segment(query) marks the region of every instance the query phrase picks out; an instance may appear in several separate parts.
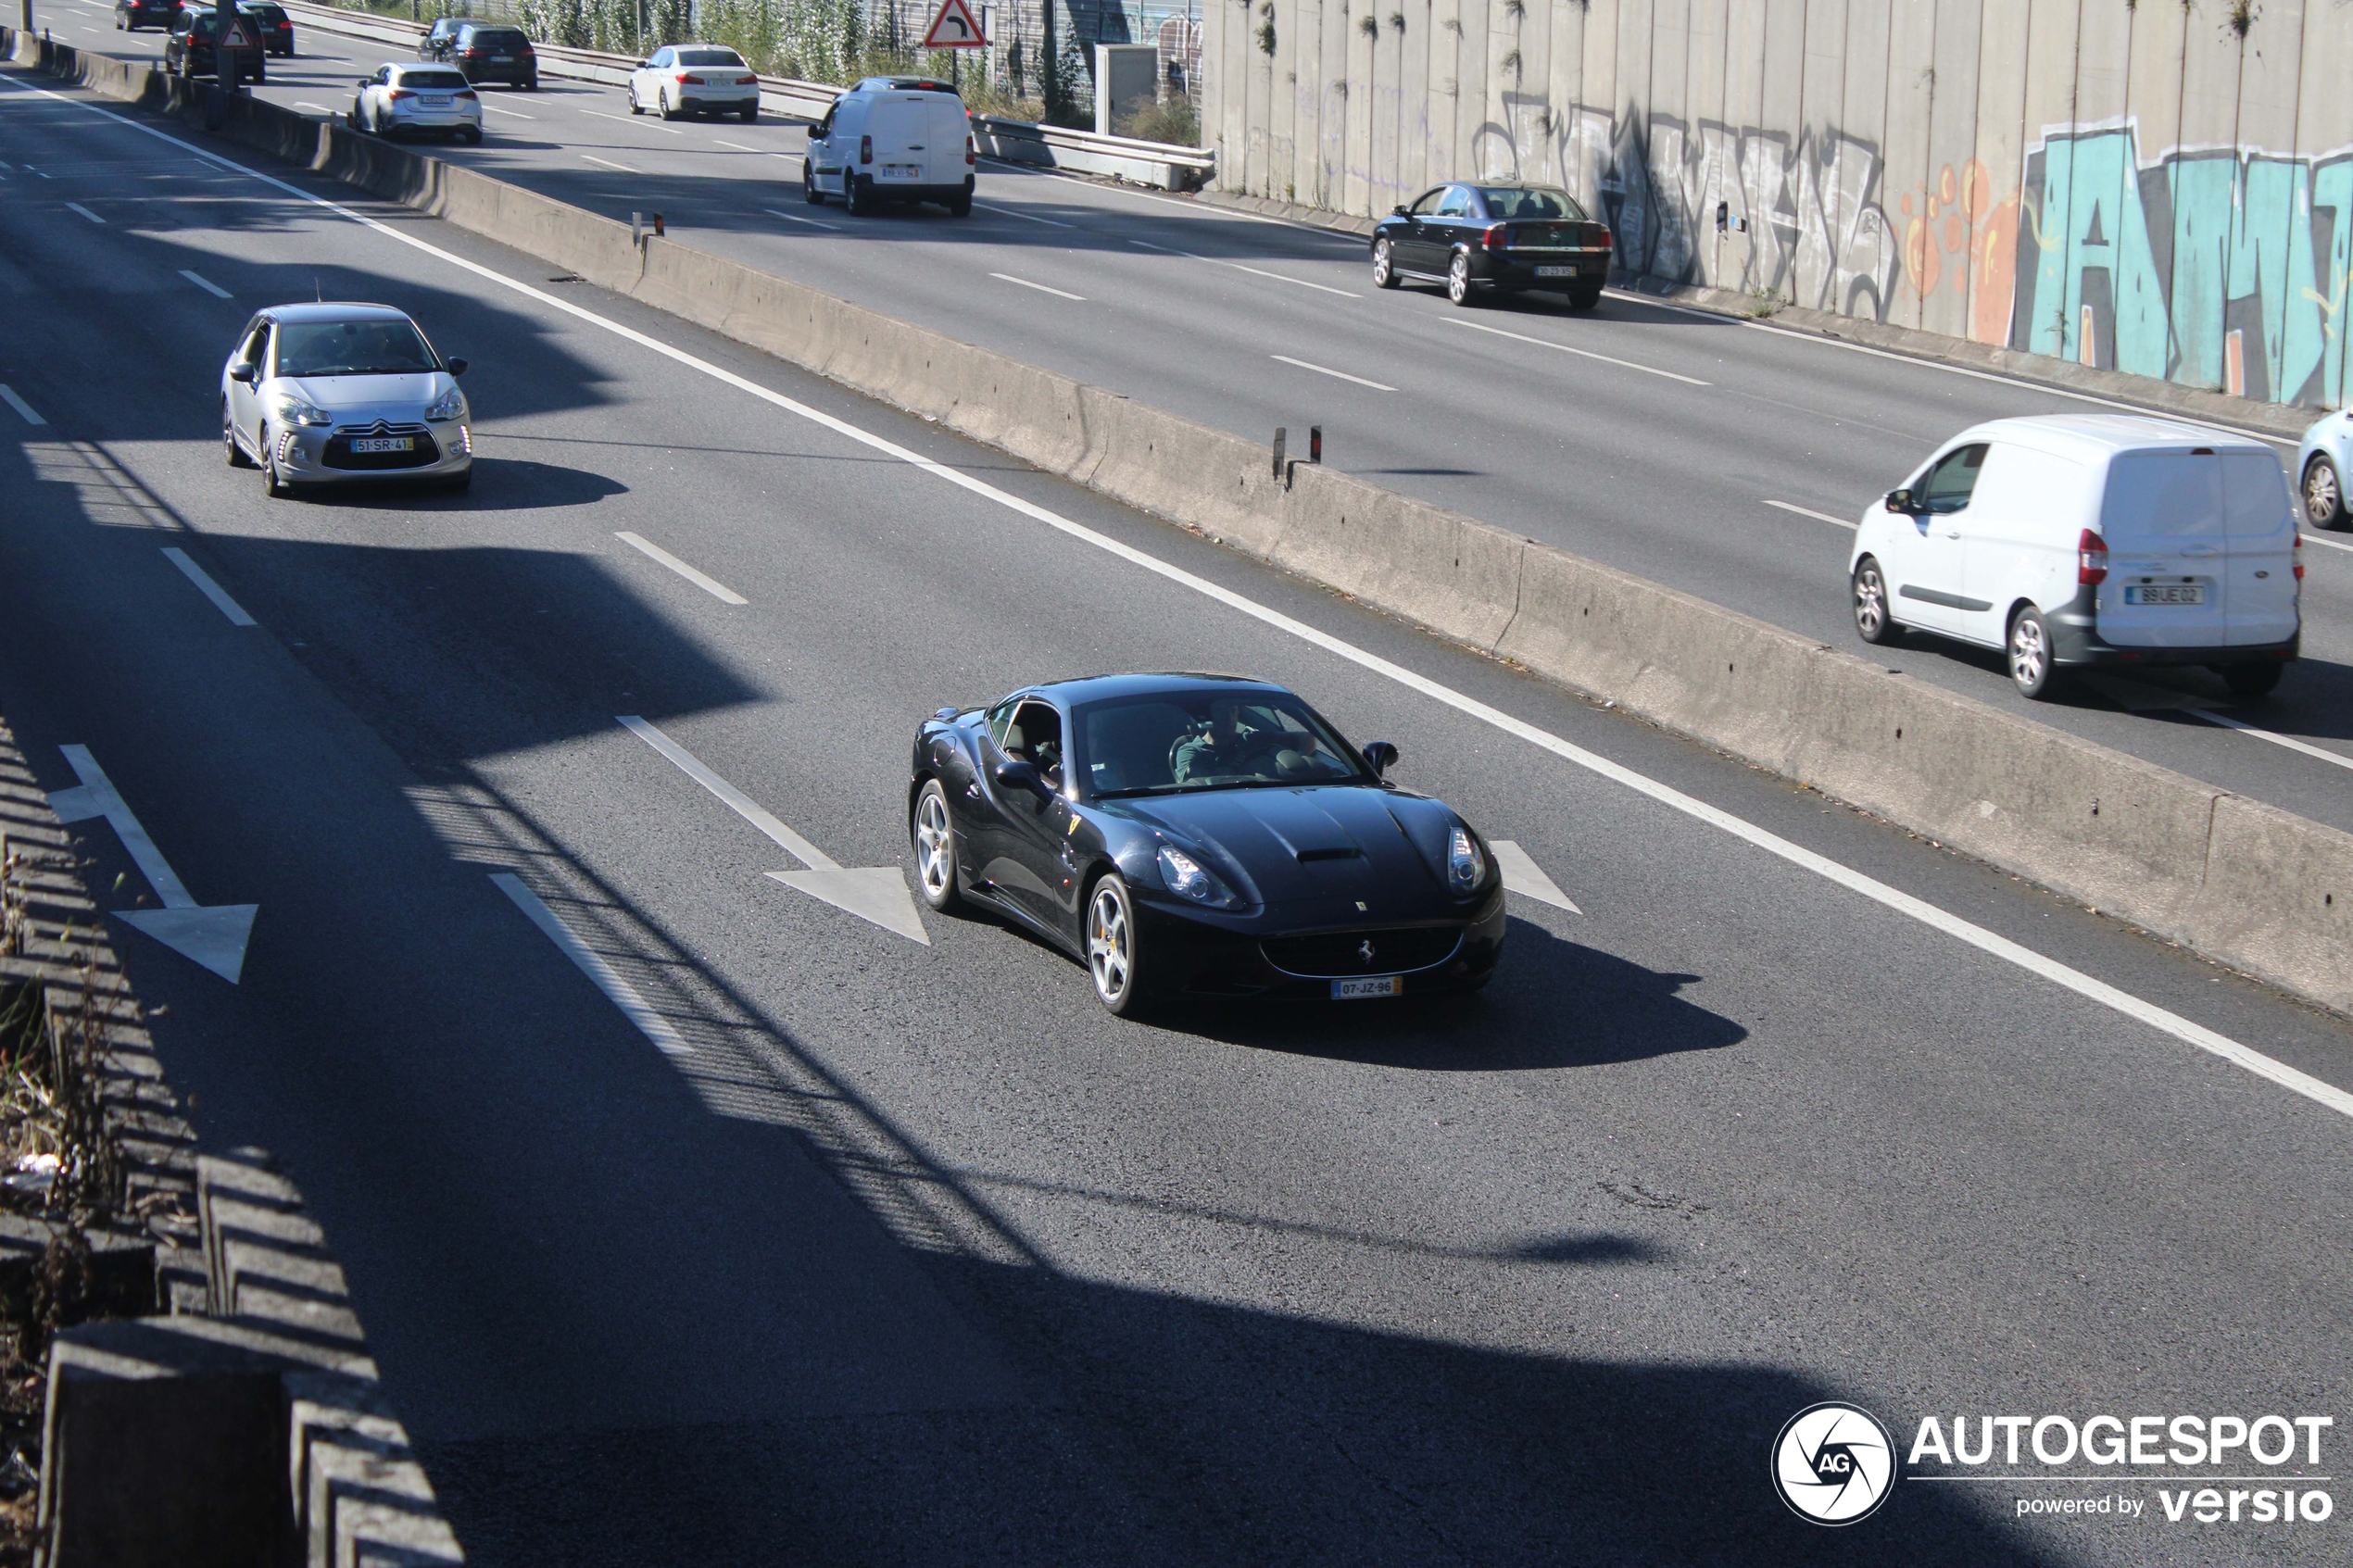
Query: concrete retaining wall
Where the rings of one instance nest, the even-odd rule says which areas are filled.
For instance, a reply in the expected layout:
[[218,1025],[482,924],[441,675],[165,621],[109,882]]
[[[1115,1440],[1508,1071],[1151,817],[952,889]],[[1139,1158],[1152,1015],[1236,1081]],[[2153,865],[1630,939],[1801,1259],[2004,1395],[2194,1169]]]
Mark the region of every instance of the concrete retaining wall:
[[[1852,654],[1324,468],[1298,464],[1286,485],[1257,445],[664,239],[634,245],[625,227],[468,171],[251,101],[238,103],[225,133],[466,227],[938,422],[1132,505],[1184,522],[1453,639],[1491,651],[2338,1010],[2353,1014],[2353,836],[1903,677]],[[116,96],[171,106],[185,90],[141,69],[27,42],[52,70]]]
[[1345,0],[1265,0],[1205,6],[1203,142],[1218,154],[1219,189],[1372,216],[1447,180],[1519,177],[1561,182],[1613,224],[1623,275],[1704,285],[2263,401],[2333,408],[2346,401],[2347,342],[2338,316],[2353,256],[2353,28],[2338,0],[1411,0],[1352,11]]

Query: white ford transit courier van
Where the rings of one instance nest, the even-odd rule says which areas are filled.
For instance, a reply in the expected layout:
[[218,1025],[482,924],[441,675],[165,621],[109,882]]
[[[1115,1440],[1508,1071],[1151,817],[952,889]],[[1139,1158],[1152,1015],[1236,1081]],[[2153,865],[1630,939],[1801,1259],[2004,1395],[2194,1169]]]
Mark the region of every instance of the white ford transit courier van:
[[1849,569],[1856,630],[1868,643],[1888,644],[1908,628],[2006,650],[2011,676],[2025,696],[2041,697],[2059,667],[2206,664],[2241,696],[2267,694],[2298,651],[2301,552],[2286,477],[2275,454],[2259,443],[2158,419],[2112,414],[1996,420],[1960,433],[1862,518]]
[[928,78],[866,78],[841,94],[811,133],[802,175],[807,202],[820,205],[829,194],[842,198],[851,214],[863,214],[888,201],[927,201],[944,205],[958,218],[970,214],[977,151],[965,107],[953,86]]

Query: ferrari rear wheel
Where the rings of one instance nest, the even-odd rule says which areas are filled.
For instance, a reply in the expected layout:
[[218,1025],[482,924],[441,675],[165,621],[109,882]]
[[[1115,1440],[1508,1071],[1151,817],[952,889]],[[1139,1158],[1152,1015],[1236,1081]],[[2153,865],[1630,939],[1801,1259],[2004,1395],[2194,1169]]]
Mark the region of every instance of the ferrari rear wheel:
[[954,829],[943,786],[935,779],[926,781],[918,797],[910,834],[917,863],[919,887],[925,904],[935,911],[947,912],[961,904],[961,895]]
[[1106,872],[1095,884],[1088,897],[1085,931],[1087,962],[1100,1000],[1115,1015],[1133,1016],[1139,1009],[1137,934],[1131,898],[1123,878],[1116,872]]

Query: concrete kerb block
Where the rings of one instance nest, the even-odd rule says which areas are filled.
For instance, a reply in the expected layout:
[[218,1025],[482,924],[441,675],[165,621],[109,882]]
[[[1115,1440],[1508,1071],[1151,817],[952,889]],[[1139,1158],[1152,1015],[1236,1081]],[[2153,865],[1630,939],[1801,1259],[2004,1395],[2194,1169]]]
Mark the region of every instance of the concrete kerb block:
[[308,1544],[305,1568],[338,1568],[359,1564],[446,1564],[462,1562],[462,1551],[442,1518],[428,1478],[413,1456],[406,1431],[385,1408],[375,1386],[308,1372],[285,1374],[290,1470],[288,1480],[297,1532]]
[[1517,609],[1525,542],[1470,518],[1445,511],[1316,465],[1302,464],[1293,469],[1283,509],[1280,539],[1271,557],[1277,564],[1337,587],[1457,642],[1490,650],[1503,639]]
[[1200,424],[1102,389],[1065,383],[1071,389],[1086,446],[1076,464],[1057,471],[1125,503],[1202,531],[1265,559],[1276,557],[1284,527],[1284,491],[1274,478],[1266,450],[1240,437]]
[[2183,939],[2203,951],[2232,954],[2229,960],[2342,1012],[2353,1013],[2353,835],[2324,829],[2273,806],[2223,794],[2216,798],[2204,887],[2183,927]]

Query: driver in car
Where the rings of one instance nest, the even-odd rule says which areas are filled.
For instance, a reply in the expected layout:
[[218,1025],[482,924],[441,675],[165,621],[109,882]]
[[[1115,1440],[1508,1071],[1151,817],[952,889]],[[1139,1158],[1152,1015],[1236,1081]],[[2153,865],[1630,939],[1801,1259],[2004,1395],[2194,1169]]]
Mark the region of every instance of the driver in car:
[[1264,749],[1263,732],[1244,721],[1240,704],[1233,702],[1213,702],[1208,730],[1179,743],[1174,756],[1174,776],[1179,784],[1196,779],[1251,772],[1250,759]]

